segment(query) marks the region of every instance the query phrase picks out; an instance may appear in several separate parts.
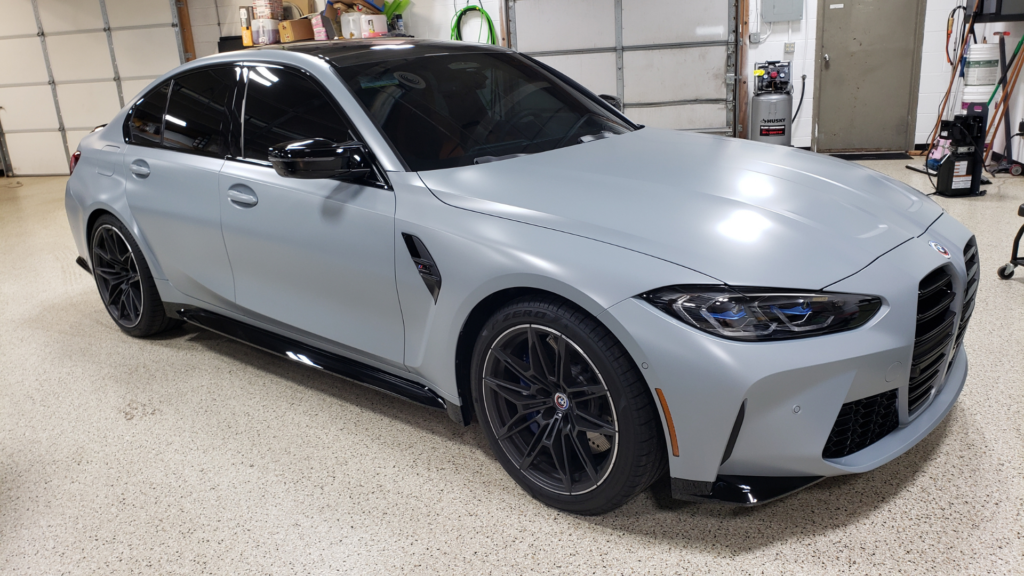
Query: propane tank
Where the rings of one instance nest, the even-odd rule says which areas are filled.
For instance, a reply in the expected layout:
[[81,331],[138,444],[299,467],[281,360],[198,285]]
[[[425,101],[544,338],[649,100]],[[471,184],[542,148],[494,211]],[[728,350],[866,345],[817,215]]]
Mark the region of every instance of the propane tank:
[[754,95],[750,105],[749,138],[754,141],[791,146],[792,108],[793,103],[790,64],[789,62],[769,61],[755,64]]

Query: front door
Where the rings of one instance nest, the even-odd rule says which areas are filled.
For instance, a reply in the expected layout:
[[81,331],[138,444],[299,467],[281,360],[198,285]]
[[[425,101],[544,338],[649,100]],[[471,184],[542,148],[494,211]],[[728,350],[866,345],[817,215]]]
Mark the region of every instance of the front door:
[[227,161],[220,175],[222,227],[235,282],[236,304],[258,320],[269,321],[297,334],[326,339],[369,359],[401,367],[404,350],[404,331],[395,278],[394,233],[395,195],[383,185],[348,183],[331,179],[304,180],[280,177],[267,161],[267,149],[279,143],[312,138],[323,138],[338,142],[352,139],[350,126],[331,97],[308,77],[285,68],[262,66],[249,68],[243,127],[243,158]]
[[906,151],[913,148],[916,122],[925,8],[926,0],[820,0],[818,5],[817,54],[813,120],[812,149],[818,152],[861,151]]
[[232,125],[231,110],[238,84],[233,67],[215,67],[185,74],[154,89],[135,104],[129,124],[130,142],[123,157],[126,171],[126,196],[130,209],[167,280],[180,292],[208,303],[221,306],[229,305],[234,297],[233,279],[221,233],[218,179],[225,158],[237,144],[231,142]]

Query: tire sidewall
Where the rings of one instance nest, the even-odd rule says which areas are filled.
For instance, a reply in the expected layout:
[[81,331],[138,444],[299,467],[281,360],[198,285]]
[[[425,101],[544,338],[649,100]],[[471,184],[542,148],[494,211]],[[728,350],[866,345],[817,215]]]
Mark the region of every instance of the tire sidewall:
[[[616,498],[627,485],[636,457],[636,440],[638,433],[634,410],[630,409],[620,373],[594,339],[566,314],[535,305],[530,302],[520,302],[503,307],[482,329],[474,348],[471,365],[471,382],[475,411],[493,452],[507,472],[527,493],[546,504],[572,512],[584,513]],[[600,485],[586,493],[575,495],[558,494],[536,484],[514,464],[497,439],[488,418],[484,400],[482,375],[487,353],[499,336],[512,328],[531,324],[539,325],[558,331],[582,350],[597,369],[607,388],[615,410],[618,429],[617,452],[611,470]]]

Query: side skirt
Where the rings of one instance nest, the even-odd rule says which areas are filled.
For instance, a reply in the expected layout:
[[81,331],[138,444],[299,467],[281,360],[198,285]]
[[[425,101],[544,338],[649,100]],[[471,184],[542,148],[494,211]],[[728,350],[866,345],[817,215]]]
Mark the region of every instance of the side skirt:
[[175,316],[195,325],[292,360],[357,382],[426,407],[442,410],[447,410],[445,400],[424,386],[345,357],[310,346],[266,330],[237,321],[218,314],[199,309],[177,309]]

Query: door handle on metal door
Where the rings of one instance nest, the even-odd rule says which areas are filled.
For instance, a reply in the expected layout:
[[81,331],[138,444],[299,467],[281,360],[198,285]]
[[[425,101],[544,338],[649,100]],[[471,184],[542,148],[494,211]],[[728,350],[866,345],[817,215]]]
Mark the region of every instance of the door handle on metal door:
[[823,56],[825,62],[829,62],[829,56],[826,52]]
[[131,173],[138,178],[143,179],[149,176],[151,172],[147,163],[144,160],[138,159],[131,163],[130,168]]
[[235,205],[246,208],[256,206],[258,202],[258,198],[252,190],[246,186],[242,185],[233,185],[228,189],[227,194],[229,200]]

